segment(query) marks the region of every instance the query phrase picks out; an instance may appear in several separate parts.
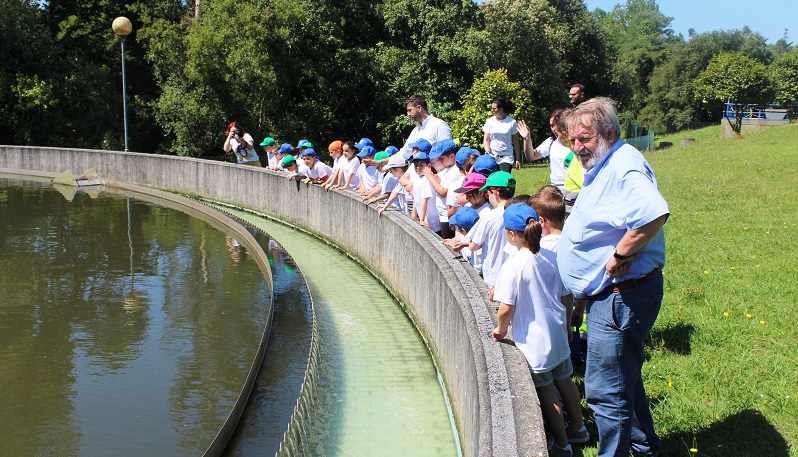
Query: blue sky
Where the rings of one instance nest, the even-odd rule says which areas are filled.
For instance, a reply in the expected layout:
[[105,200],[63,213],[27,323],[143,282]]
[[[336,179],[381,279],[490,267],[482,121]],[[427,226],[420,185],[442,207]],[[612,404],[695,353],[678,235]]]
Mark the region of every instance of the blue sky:
[[[698,33],[720,30],[742,29],[746,25],[753,31],[758,32],[772,44],[783,37],[785,27],[789,29],[787,41],[798,45],[798,0],[760,0],[756,1],[732,0],[657,0],[660,11],[667,16],[672,17],[671,27],[676,34],[681,34],[687,39],[688,29],[693,28]],[[585,0],[588,10],[599,8],[608,12],[618,3],[625,4],[625,0]]]

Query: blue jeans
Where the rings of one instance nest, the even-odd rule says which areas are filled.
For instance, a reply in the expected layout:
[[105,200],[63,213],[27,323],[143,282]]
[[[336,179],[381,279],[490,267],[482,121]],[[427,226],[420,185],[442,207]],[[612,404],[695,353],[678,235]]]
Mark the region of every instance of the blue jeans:
[[642,380],[641,371],[644,360],[644,342],[652,327],[659,312],[663,296],[663,279],[659,276],[641,285],[618,292],[603,293],[594,297],[588,303],[588,345],[585,378],[585,388],[587,403],[593,411],[598,430],[598,456],[629,457],[630,449],[645,454],[656,455],[662,451],[662,443],[654,430],[653,421]]

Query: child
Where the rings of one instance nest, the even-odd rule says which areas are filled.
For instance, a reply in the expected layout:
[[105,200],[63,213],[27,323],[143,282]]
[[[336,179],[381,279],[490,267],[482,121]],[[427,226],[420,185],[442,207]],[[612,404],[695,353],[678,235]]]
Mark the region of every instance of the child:
[[360,160],[356,157],[357,151],[354,145],[350,140],[342,145],[343,156],[339,161],[342,173],[343,173],[343,184],[333,187],[333,189],[339,190],[356,189],[359,184],[359,178],[357,178],[356,172],[360,165]]
[[395,154],[390,156],[387,164],[381,167],[385,171],[380,185],[382,194],[372,198],[372,202],[376,201],[385,200],[385,203],[377,207],[379,216],[387,208],[391,206],[392,204],[400,210],[406,213],[406,191],[399,183],[401,176],[407,171],[408,167],[407,163],[403,155]]
[[[538,193],[529,199],[529,204],[537,211],[542,228],[541,248],[557,252],[560,239],[566,215],[566,208],[562,194],[556,186],[548,185],[540,189]],[[570,342],[572,364],[579,367],[582,363],[580,327],[583,322],[584,312],[587,300],[579,299],[574,302],[572,295],[568,295],[562,299],[566,306],[574,306],[570,321],[573,337]]]
[[296,162],[296,158],[291,154],[286,154],[284,158],[280,161],[280,168],[288,173],[286,177],[290,180],[295,179],[298,175],[298,166]]
[[476,158],[473,165],[473,170],[474,172],[482,174],[487,177],[498,170],[498,165],[495,159],[491,155],[484,154]]
[[282,165],[282,160],[288,155],[290,155],[293,149],[289,143],[283,143],[277,150],[274,156],[273,162],[270,158],[269,168],[278,171],[285,171]]
[[[379,182],[379,172],[376,165],[369,165],[364,161],[376,155],[376,151],[374,147],[365,144],[360,150],[356,157],[360,159],[361,163],[357,170],[356,174],[359,179],[358,193],[362,196],[370,192]],[[370,163],[375,163],[372,159]]]
[[[555,455],[570,456],[572,452],[569,442],[588,442],[589,436],[583,425],[579,392],[576,386],[570,378],[572,371],[568,341],[569,334],[566,323],[570,317],[560,298],[565,291],[556,265],[556,254],[551,251],[539,249],[542,230],[536,211],[525,203],[515,203],[503,213],[503,224],[507,240],[519,250],[502,266],[494,296],[499,303],[498,324],[491,336],[498,342],[506,336],[511,320],[515,345],[522,351],[528,363],[544,417],[554,434],[554,443],[550,449]],[[567,432],[557,394],[558,389],[564,400],[571,422]]]
[[430,161],[429,156],[426,152],[419,152],[413,157],[412,162],[419,180],[413,183],[413,190],[414,202],[420,226],[427,227],[440,236],[440,223],[437,210],[434,201],[435,192],[426,177],[425,172],[429,166]]
[[456,164],[456,154],[458,147],[451,139],[444,139],[437,142],[429,155],[432,167],[437,171],[436,175],[430,167],[425,171],[425,175],[436,193],[435,198],[435,203],[441,228],[441,236],[445,239],[453,238],[454,234],[450,228],[448,222],[449,210],[447,200],[451,186],[455,189],[460,187],[459,183],[455,184],[457,180],[461,178],[462,174]]
[[468,242],[462,242],[462,238],[470,231],[479,219],[479,213],[469,206],[459,207],[456,213],[449,218],[449,224],[455,227],[456,235],[451,239],[444,239],[443,244],[449,246],[453,251],[458,252],[476,269],[475,262],[476,255],[468,249]]
[[322,186],[323,190],[328,190],[334,186],[337,186],[343,184],[343,172],[341,171],[340,160],[343,155],[343,142],[339,140],[334,140],[328,147],[328,151],[333,161],[332,174]]
[[304,163],[299,166],[299,174],[306,177],[302,180],[307,186],[311,183],[324,183],[332,173],[332,169],[327,165],[318,159],[317,155],[314,149],[310,148],[306,148],[300,156]]
[[484,281],[489,289],[488,298],[493,301],[493,293],[499,271],[506,258],[504,247],[506,243],[505,232],[502,227],[502,218],[507,200],[513,197],[515,192],[516,182],[510,173],[502,171],[496,171],[488,177],[484,186],[478,190],[487,193],[488,199],[493,208],[490,212],[483,216],[473,232],[469,232],[470,243],[469,248],[473,251],[484,248],[482,269]]
[[273,159],[274,159],[275,153],[277,148],[275,139],[271,137],[266,137],[259,145],[264,148],[264,153],[265,151],[267,159],[266,163],[268,168],[270,166]]
[[388,172],[383,170],[382,160],[387,158],[391,155],[385,151],[380,151],[374,155],[374,160],[377,171],[377,184],[369,191],[362,195],[362,202],[367,205],[386,198],[389,196],[382,197],[384,192],[383,190],[386,184],[385,180],[393,177]]
[[[462,185],[453,191],[461,195],[463,201],[461,206],[471,208],[481,217],[488,213],[492,208],[488,202],[484,192],[479,189],[486,184],[486,180],[485,176],[478,173],[469,173],[465,178]],[[482,266],[484,259],[484,250],[480,249],[475,251],[469,250],[470,239],[471,235],[466,234],[463,236],[456,236],[454,240],[450,243],[446,243],[454,252],[461,252],[465,249],[472,253],[471,257],[474,268],[481,276],[483,273]],[[469,227],[469,232],[473,228]]]

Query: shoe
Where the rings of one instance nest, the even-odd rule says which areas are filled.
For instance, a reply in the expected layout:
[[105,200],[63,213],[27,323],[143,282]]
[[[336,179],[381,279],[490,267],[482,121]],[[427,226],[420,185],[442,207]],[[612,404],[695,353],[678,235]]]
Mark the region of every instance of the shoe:
[[568,444],[563,448],[558,447],[554,440],[550,439],[548,442],[548,449],[550,457],[573,457],[573,452],[570,444]]
[[575,444],[579,444],[586,443],[590,440],[590,436],[584,424],[580,429],[576,430],[573,429],[569,426],[566,427],[566,433],[569,443]]

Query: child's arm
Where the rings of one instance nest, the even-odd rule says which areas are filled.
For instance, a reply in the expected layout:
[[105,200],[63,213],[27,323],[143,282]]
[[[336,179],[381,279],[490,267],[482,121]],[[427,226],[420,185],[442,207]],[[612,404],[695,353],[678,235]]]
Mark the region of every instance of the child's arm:
[[380,194],[381,190],[381,187],[378,183],[376,186],[369,191],[365,193],[363,197],[362,202],[367,205],[373,202],[372,198]]
[[429,224],[426,220],[427,214],[427,207],[429,198],[423,198],[419,204],[418,213],[419,222],[421,226],[429,228]]
[[498,326],[492,331],[492,336],[495,341],[499,341],[505,337],[508,331],[509,324],[514,312],[514,306],[504,303],[500,303],[497,316]]
[[369,198],[368,204],[374,203],[379,201],[386,200],[392,194],[390,193],[384,193],[374,196],[370,199]]
[[432,171],[432,167],[428,167],[423,171],[434,191],[443,198],[446,198],[449,189],[440,184],[440,177]]
[[398,196],[400,187],[396,186],[386,201],[386,202],[381,205],[377,207],[378,216],[381,216],[382,212],[389,208],[390,206]]

